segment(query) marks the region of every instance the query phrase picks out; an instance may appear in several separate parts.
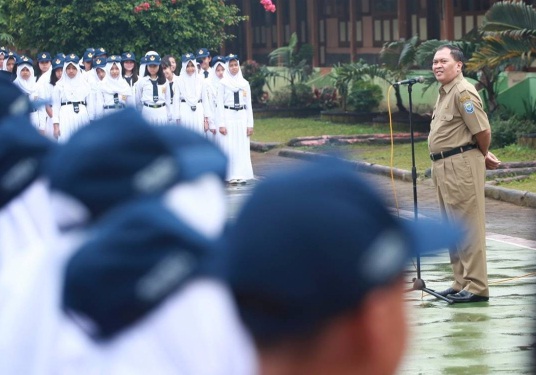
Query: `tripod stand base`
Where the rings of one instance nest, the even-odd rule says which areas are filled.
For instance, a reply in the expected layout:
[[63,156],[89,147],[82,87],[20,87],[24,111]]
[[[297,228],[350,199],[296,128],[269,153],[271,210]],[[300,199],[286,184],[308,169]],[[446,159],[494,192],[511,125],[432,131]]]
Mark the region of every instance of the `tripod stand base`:
[[425,292],[431,295],[448,303],[448,304],[452,304],[455,302],[454,301],[446,297],[439,294],[433,290],[426,287],[425,282],[421,279],[414,278],[413,281],[414,282],[413,287],[411,290],[420,290]]

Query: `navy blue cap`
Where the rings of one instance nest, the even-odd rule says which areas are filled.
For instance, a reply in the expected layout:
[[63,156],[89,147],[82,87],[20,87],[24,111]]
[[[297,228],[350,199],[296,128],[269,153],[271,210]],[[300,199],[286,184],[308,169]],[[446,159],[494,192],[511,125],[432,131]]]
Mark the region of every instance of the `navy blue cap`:
[[213,173],[223,181],[226,171],[227,162],[223,153],[213,144],[200,135],[182,127],[174,126],[165,126],[157,127],[149,125],[135,109],[129,108],[105,117],[78,131],[50,158],[48,169],[51,189],[59,190],[77,199],[88,208],[93,217],[97,217],[120,203],[142,196],[158,196],[179,182],[194,180],[207,173]]
[[231,54],[233,53],[230,54],[225,57],[226,62],[227,61],[236,60],[239,60],[239,56],[235,54]]
[[76,54],[72,53],[65,56],[65,63],[71,63],[78,64],[80,59],[79,58]]
[[56,58],[60,58],[65,59],[66,55],[64,53],[60,52],[56,54],[55,57]]
[[59,57],[55,57],[52,61],[52,69],[54,70],[61,67],[62,69],[65,61],[64,58]]
[[199,274],[204,272],[204,259],[213,251],[214,243],[202,236],[180,220],[160,203],[151,199],[132,202],[118,208],[99,221],[88,242],[81,247],[68,262],[64,279],[63,302],[64,308],[75,317],[79,318],[87,332],[95,338],[102,339],[108,338],[140,319]]
[[161,61],[161,57],[158,55],[148,55],[150,56],[145,56],[146,60],[145,64],[148,65],[160,65]]
[[[28,187],[42,172],[43,161],[46,156],[54,147],[54,142],[38,133],[27,115],[17,115],[3,118],[0,124],[0,207],[4,206]],[[4,86],[2,88],[0,96],[4,97]],[[4,101],[1,106],[4,107]]]
[[191,60],[196,60],[196,58],[194,54],[189,52],[184,54],[181,57],[181,62],[184,63]]
[[48,62],[52,60],[51,54],[48,52],[42,52],[37,55],[37,61],[40,62]]
[[95,49],[95,51],[94,56],[97,57],[105,55],[107,55],[107,54],[106,50],[102,47]]
[[30,58],[24,55],[20,55],[18,59],[16,63],[17,63],[17,65],[27,64],[28,65],[33,66],[33,60]]
[[99,68],[104,69],[107,63],[107,59],[105,58],[97,57],[93,62],[92,68]]
[[3,119],[4,117],[29,113],[31,108],[31,105],[26,94],[24,95],[20,88],[13,84],[10,78],[2,75],[0,75],[0,119]]
[[19,57],[19,56],[16,52],[10,51],[8,51],[5,57],[5,59],[7,59],[12,58],[16,60],[14,61],[18,61]]
[[93,59],[95,56],[94,52],[90,51],[85,51],[83,56],[83,60],[84,62],[88,62],[93,61]]
[[196,53],[196,58],[198,59],[207,58],[205,57],[210,57],[210,53],[207,48],[200,48]]
[[106,62],[109,63],[120,63],[122,60],[121,56],[117,55],[114,55],[107,57]]
[[225,58],[223,56],[217,55],[212,58],[210,66],[212,67],[213,66],[218,62],[225,63]]
[[123,62],[128,61],[132,61],[136,62],[136,57],[134,53],[130,52],[124,52],[121,56],[121,58]]
[[9,51],[5,46],[0,46],[0,55],[6,55]]
[[401,220],[392,215],[385,204],[372,187],[349,166],[340,161],[330,161],[311,165],[270,178],[259,184],[228,233],[226,247],[228,271],[228,279],[244,322],[257,341],[269,344],[287,338],[311,334],[330,319],[356,308],[367,294],[379,287],[391,284],[398,279],[412,256],[448,248],[461,239],[463,230],[459,227],[421,220],[417,222]]
[[147,58],[148,57],[144,56],[140,58],[140,65],[146,64],[147,62]]

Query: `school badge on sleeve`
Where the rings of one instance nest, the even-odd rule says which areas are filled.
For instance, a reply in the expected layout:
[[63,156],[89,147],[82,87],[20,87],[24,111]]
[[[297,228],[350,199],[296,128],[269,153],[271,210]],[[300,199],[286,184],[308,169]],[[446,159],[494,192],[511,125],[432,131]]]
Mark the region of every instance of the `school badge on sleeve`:
[[463,106],[466,113],[470,114],[474,113],[474,106],[472,101],[470,100],[468,100],[463,103]]

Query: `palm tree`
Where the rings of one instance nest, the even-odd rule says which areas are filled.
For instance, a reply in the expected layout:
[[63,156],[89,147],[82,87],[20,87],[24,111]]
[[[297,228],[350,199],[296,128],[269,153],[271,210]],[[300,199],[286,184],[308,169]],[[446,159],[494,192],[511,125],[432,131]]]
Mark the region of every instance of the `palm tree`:
[[277,72],[271,71],[269,75],[275,80],[276,76],[282,78],[288,81],[291,91],[290,105],[292,106],[297,103],[297,97],[295,85],[296,83],[305,81],[309,75],[309,68],[307,60],[301,56],[297,49],[298,39],[296,33],[293,33],[290,38],[289,45],[277,48],[268,55],[270,64],[276,64],[286,68],[286,72],[282,74]]
[[[388,69],[391,73],[391,77],[395,82],[406,78],[411,69],[417,65],[416,54],[419,43],[419,37],[416,35],[407,40],[402,40],[386,43],[380,52],[380,60],[387,70]],[[394,87],[395,90],[396,104],[400,112],[407,112],[407,109],[404,107],[400,93],[400,87],[396,84]],[[394,82],[388,82],[391,84]]]

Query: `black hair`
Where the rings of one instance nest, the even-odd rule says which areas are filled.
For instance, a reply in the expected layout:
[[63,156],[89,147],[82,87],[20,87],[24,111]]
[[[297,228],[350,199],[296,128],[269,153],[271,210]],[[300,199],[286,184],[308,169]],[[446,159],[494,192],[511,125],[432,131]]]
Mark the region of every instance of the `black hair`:
[[[131,61],[134,63],[134,67],[132,71],[132,79],[131,84],[134,85],[138,80],[138,66],[136,61],[132,60],[129,61]],[[125,78],[125,69],[124,65],[125,61],[121,61],[122,73],[122,77]]]
[[[163,69],[161,65],[158,65],[157,80],[158,84],[161,85],[166,83],[167,81],[163,72]],[[150,76],[148,69],[149,65],[146,66],[145,76]]]
[[464,55],[460,48],[457,47],[451,44],[445,44],[443,45],[442,45],[436,49],[436,52],[445,48],[450,50],[450,54],[454,60],[455,61],[459,61],[463,63],[464,63],[465,59]]
[[53,86],[55,86],[58,80],[59,80],[56,76],[55,71],[58,69],[63,69],[63,66],[59,66],[55,68],[51,68],[51,72],[50,79],[49,83]]

